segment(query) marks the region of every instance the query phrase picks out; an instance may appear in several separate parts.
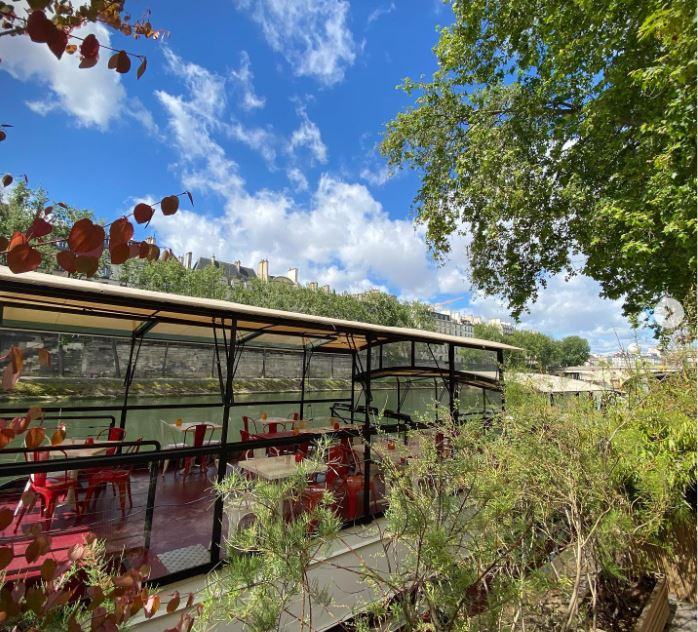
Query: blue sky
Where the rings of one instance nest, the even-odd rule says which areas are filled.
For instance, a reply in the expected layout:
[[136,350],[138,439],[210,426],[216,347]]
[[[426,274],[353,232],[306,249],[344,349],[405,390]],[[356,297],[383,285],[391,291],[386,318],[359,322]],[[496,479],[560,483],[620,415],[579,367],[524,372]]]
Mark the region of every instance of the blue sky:
[[[433,73],[436,64],[431,50],[439,37],[436,28],[452,19],[449,8],[434,0],[360,0],[231,0],[207,4],[192,15],[192,3],[170,2],[153,5],[153,25],[170,33],[163,41],[133,41],[93,24],[79,34],[95,33],[101,43],[148,56],[148,70],[139,81],[133,72],[122,77],[106,68],[107,54],[94,69],[79,70],[77,56],[56,60],[46,47],[22,37],[0,39],[0,93],[4,95],[2,121],[15,125],[3,145],[3,172],[29,175],[31,185],[45,187],[52,199],[93,210],[98,217],[110,220],[130,210],[136,202],[190,189],[196,206],[152,223],[159,242],[180,254],[187,251],[255,267],[260,258],[269,258],[271,274],[285,274],[290,267],[299,267],[301,283],[314,280],[348,292],[380,287],[402,297],[438,302],[458,298],[448,306],[487,317],[508,318],[507,310],[495,299],[473,295],[468,281],[464,239],[454,239],[452,259],[441,269],[433,264],[425,247],[422,231],[412,225],[410,207],[420,181],[415,173],[402,173],[388,180],[386,166],[375,150],[385,124],[412,100],[396,88],[404,77]],[[611,351],[636,339],[615,302],[600,299],[598,285],[586,277],[554,277],[522,323],[557,337],[576,333],[589,338],[595,351]],[[130,14],[138,17],[148,5],[129,1]]]

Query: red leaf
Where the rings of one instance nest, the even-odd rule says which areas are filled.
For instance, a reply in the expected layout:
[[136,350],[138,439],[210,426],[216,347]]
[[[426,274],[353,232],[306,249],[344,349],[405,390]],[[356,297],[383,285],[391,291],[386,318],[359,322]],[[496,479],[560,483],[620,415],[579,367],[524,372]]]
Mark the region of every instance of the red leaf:
[[0,131],[0,142],[4,141],[5,140],[7,136],[5,132],[1,130]]
[[68,243],[70,250],[76,254],[87,254],[103,245],[105,237],[104,229],[100,226],[95,224],[88,218],[83,218],[75,223],[70,232],[68,239]]
[[83,41],[80,47],[80,54],[83,59],[94,59],[96,62],[99,52],[99,42],[94,34],[89,34]]
[[11,547],[2,547],[0,550],[0,570],[6,568],[14,558],[14,553]]
[[56,258],[58,264],[64,270],[69,273],[73,273],[77,272],[76,261],[76,257],[71,251],[65,250],[57,253]]
[[57,564],[55,560],[51,558],[47,558],[43,563],[41,569],[41,577],[45,582],[49,582],[54,579],[57,568]]
[[26,30],[32,41],[38,43],[44,43],[48,42],[52,32],[56,30],[55,26],[46,16],[43,11],[38,10],[32,12],[27,20],[27,26]]
[[47,43],[49,48],[59,60],[60,60],[66,48],[68,41],[68,35],[64,30],[54,27],[49,36]]
[[32,563],[37,560],[40,555],[40,545],[37,539],[35,539],[26,547],[24,555],[27,562]]
[[65,428],[56,429],[51,438],[51,445],[54,446],[60,445],[64,441],[66,434]]
[[193,207],[193,197],[190,191],[186,191],[186,193],[190,201],[190,203]]
[[47,235],[53,230],[53,226],[43,218],[37,217],[32,224],[28,229],[26,233],[28,239],[35,238],[39,238],[43,237]]
[[85,547],[81,544],[74,544],[69,551],[69,559],[74,562],[79,561],[83,556],[85,552]]
[[157,613],[160,606],[160,597],[156,594],[157,595],[152,595],[148,598],[147,602],[144,607],[144,613],[147,620]]
[[11,363],[4,367],[2,375],[2,386],[3,390],[11,390],[15,385],[19,377],[19,374],[13,372]]
[[140,203],[135,206],[133,213],[134,218],[138,224],[142,224],[150,222],[152,218],[154,213],[154,209],[149,205],[144,203]]
[[116,265],[122,264],[130,258],[131,250],[129,245],[125,243],[122,243],[115,246],[110,246],[109,250],[111,258],[111,263]]
[[17,434],[25,432],[31,420],[28,416],[20,416],[13,418],[10,428]]
[[137,79],[140,79],[146,70],[147,66],[147,60],[144,56],[137,70]]
[[35,449],[41,445],[45,438],[45,431],[43,427],[33,427],[28,430],[24,440],[25,446],[30,449]]
[[179,198],[175,195],[171,195],[163,198],[160,203],[161,208],[164,215],[170,215],[175,214],[179,207]]
[[152,261],[154,261],[158,259],[160,255],[160,249],[157,245],[153,244],[150,244],[149,251],[147,256],[147,260]]
[[111,223],[109,237],[110,251],[113,245],[114,246],[125,244],[132,239],[134,233],[134,229],[132,224],[125,216]]
[[23,353],[20,347],[12,346],[9,353],[10,353],[11,362],[14,373],[20,373],[23,367]]
[[42,258],[40,252],[27,244],[14,247],[7,255],[7,264],[11,271],[17,274],[32,271],[36,269],[40,266]]
[[6,447],[15,437],[15,431],[9,428],[4,429],[0,430],[0,449]]
[[13,177],[9,174],[5,174],[2,179],[2,183],[4,187],[6,187],[10,185],[13,181]]
[[0,530],[3,530],[9,526],[13,521],[14,517],[14,513],[11,509],[6,507],[0,510]]
[[151,245],[146,242],[141,242],[139,246],[139,258],[146,258],[150,252],[150,246]]
[[0,251],[4,252],[5,251],[6,251],[8,247],[10,242],[9,241],[6,237],[2,236],[0,236]]
[[131,62],[129,57],[126,51],[122,50],[112,55],[108,63],[108,68],[113,69],[122,74],[126,73],[130,70]]
[[171,614],[178,609],[180,602],[180,595],[178,591],[175,591],[172,597],[168,603],[166,609],[167,613]]
[[27,244],[27,239],[23,232],[15,231],[10,239],[7,249],[9,251],[19,246]]
[[35,406],[29,408],[27,412],[26,417],[29,421],[39,418],[43,420],[44,414],[42,408]]
[[131,243],[129,246],[129,258],[135,258],[140,256],[140,243]]
[[46,368],[51,368],[51,359],[50,352],[45,348],[40,348],[37,352],[38,357],[40,366]]
[[78,67],[82,69],[85,69],[93,67],[97,64],[99,58],[95,57],[91,57],[93,58],[82,58]]
[[87,256],[81,256],[83,255],[77,257],[75,263],[77,272],[84,274],[89,277],[94,275],[97,271],[99,266],[99,260],[97,257]]

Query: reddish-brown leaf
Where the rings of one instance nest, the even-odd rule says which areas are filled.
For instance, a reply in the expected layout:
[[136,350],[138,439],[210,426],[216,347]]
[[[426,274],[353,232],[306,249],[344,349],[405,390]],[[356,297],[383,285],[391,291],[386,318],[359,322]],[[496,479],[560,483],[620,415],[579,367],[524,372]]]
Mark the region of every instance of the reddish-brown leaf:
[[0,570],[6,568],[14,558],[14,553],[12,547],[2,547],[0,550]]
[[186,191],[186,193],[190,201],[190,203],[193,207],[193,197],[191,192],[190,191]]
[[167,196],[162,199],[160,204],[162,211],[164,215],[173,215],[178,210],[179,206],[179,198],[175,195],[170,195],[172,196]]
[[43,442],[45,438],[45,431],[43,427],[32,427],[27,431],[24,442],[26,447],[29,449],[34,449],[40,446]]
[[32,611],[37,615],[41,614],[42,608],[47,597],[41,589],[32,587],[27,590],[25,601],[30,610]]
[[11,428],[17,435],[21,434],[26,431],[31,421],[31,419],[27,416],[18,416],[12,419]]
[[102,246],[105,238],[105,233],[103,227],[95,224],[88,218],[83,218],[75,223],[70,232],[68,239],[68,244],[71,251],[76,254],[86,254],[97,249]]
[[67,250],[61,251],[56,254],[56,259],[59,266],[64,270],[69,273],[73,273],[77,272],[76,262],[76,258],[75,254]]
[[83,556],[85,552],[85,547],[81,544],[74,544],[69,551],[69,559],[74,562],[79,561]]
[[51,356],[49,350],[45,348],[40,348],[37,352],[39,363],[41,367],[47,368],[51,368]]
[[1,142],[5,140],[7,136],[5,132],[2,130],[0,130],[0,142]]
[[146,57],[143,57],[141,62],[137,70],[137,79],[140,79],[145,72],[147,67],[147,61]]
[[28,272],[35,270],[40,266],[42,258],[40,252],[27,244],[14,247],[7,255],[7,264],[11,271],[16,274]]
[[131,67],[131,62],[129,57],[125,50],[121,50],[116,55],[116,59],[114,69],[119,73],[123,74],[128,73]]
[[110,247],[126,243],[133,238],[134,230],[133,226],[129,220],[125,217],[123,217],[116,220],[110,225],[109,238]]
[[5,428],[0,431],[0,449],[2,449],[8,445],[15,437],[15,431],[10,428]]
[[10,357],[13,370],[14,373],[20,373],[23,367],[24,355],[21,348],[17,346],[12,346],[10,350]]
[[23,232],[15,231],[9,241],[8,245],[7,250],[10,251],[17,247],[27,244],[27,239]]
[[68,209],[68,205],[66,203],[62,202],[58,202],[57,205],[65,209]]
[[128,588],[134,585],[134,578],[128,573],[124,573],[113,578],[112,581],[115,587],[123,587]]
[[102,255],[104,250],[104,244],[102,241],[98,247],[88,252],[82,253],[80,255],[87,257],[91,257],[99,259]]
[[52,213],[53,209],[53,207],[52,206],[48,206],[43,209],[43,213],[45,217],[46,217]]
[[26,31],[32,41],[39,43],[45,43],[49,41],[49,38],[52,32],[56,30],[55,26],[46,16],[43,11],[38,10],[32,12],[27,20]]
[[49,34],[47,44],[49,48],[60,61],[66,49],[68,42],[68,34],[60,28],[54,27],[52,31]]
[[2,252],[6,251],[9,245],[9,241],[6,237],[2,236],[0,236],[0,251]]
[[181,599],[179,592],[176,590],[167,605],[166,611],[170,614],[177,610],[179,606]]
[[80,47],[80,53],[83,58],[94,59],[96,62],[99,52],[99,42],[94,34],[88,34],[83,41]]
[[185,607],[188,609],[193,605],[195,596],[193,595],[195,594],[190,592],[188,595],[186,605]]
[[74,44],[70,44],[66,46],[65,52],[71,55],[72,55],[77,51],[78,47],[78,46]]
[[53,230],[53,226],[43,218],[37,217],[33,222],[31,226],[27,230],[26,235],[28,240],[34,238],[40,238],[45,236],[49,234]]
[[147,601],[144,607],[144,613],[146,618],[148,619],[155,615],[160,607],[160,599],[159,595],[155,594],[150,596]]
[[139,224],[149,223],[152,218],[154,213],[154,209],[149,205],[144,203],[140,203],[135,206],[133,213],[135,221]]
[[25,558],[28,563],[32,563],[36,561],[40,555],[40,544],[37,538],[34,538],[31,542],[27,547],[25,551]]
[[0,530],[3,530],[9,526],[13,522],[14,514],[13,510],[7,507],[0,510]]
[[3,370],[2,377],[2,386],[3,390],[9,390],[13,389],[17,382],[19,378],[19,374],[12,371],[12,364],[7,364]]
[[60,445],[64,441],[66,434],[65,428],[57,428],[53,434],[51,438],[51,445],[54,446]]
[[82,69],[87,69],[93,67],[97,64],[98,60],[98,58],[97,57],[93,57],[89,58],[85,57],[86,58],[82,58],[80,62],[78,67]]
[[10,174],[5,174],[2,179],[2,183],[4,187],[6,187],[13,183],[13,176]]
[[147,257],[150,251],[150,246],[151,245],[146,242],[141,242],[139,245],[139,257],[143,259]]
[[51,558],[44,559],[41,569],[41,575],[42,579],[46,582],[50,582],[55,576],[57,568],[57,564],[55,560]]
[[126,243],[122,243],[114,246],[110,246],[109,250],[112,264],[117,265],[122,264],[129,259],[131,250],[129,245]]
[[78,273],[82,273],[89,277],[94,275],[97,271],[99,266],[99,257],[87,256],[88,255],[82,256],[83,255],[76,257],[76,269]]
[[76,621],[75,616],[73,613],[68,621],[68,632],[83,632],[83,630],[80,624]]
[[129,246],[129,258],[136,258],[140,256],[140,243],[136,242],[137,243],[131,243]]

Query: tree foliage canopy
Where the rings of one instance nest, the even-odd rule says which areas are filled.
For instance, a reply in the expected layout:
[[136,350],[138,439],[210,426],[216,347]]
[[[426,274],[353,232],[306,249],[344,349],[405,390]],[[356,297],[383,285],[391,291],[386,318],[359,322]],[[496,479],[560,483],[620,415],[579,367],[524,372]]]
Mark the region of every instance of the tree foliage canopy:
[[625,314],[636,315],[667,292],[680,300],[690,296],[695,283],[696,245],[696,60],[695,3],[685,0],[667,3],[662,0],[539,3],[535,0],[453,1],[454,24],[441,30],[435,53],[440,66],[430,81],[406,79],[402,87],[408,94],[417,93],[416,106],[398,114],[388,126],[381,148],[393,167],[408,166],[424,174],[415,202],[418,222],[426,225],[428,242],[438,258],[449,252],[452,234],[472,234],[469,250],[473,284],[488,293],[502,295],[517,317],[551,274],[582,272],[599,281],[604,296],[624,299]]

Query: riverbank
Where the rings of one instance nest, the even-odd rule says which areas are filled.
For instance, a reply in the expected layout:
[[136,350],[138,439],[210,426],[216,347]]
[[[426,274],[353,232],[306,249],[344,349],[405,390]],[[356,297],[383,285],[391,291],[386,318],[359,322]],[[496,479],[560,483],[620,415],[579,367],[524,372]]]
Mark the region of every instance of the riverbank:
[[[123,379],[97,378],[90,379],[74,378],[52,379],[27,377],[20,380],[13,390],[0,393],[0,403],[31,399],[47,399],[54,400],[67,399],[122,398],[124,391]],[[131,384],[130,395],[137,397],[147,397],[220,396],[220,387],[218,379],[175,379],[162,378],[136,380]],[[235,378],[234,393],[300,392],[300,380],[293,378]],[[306,383],[306,391],[348,391],[351,387],[351,380],[340,378],[307,378]]]

